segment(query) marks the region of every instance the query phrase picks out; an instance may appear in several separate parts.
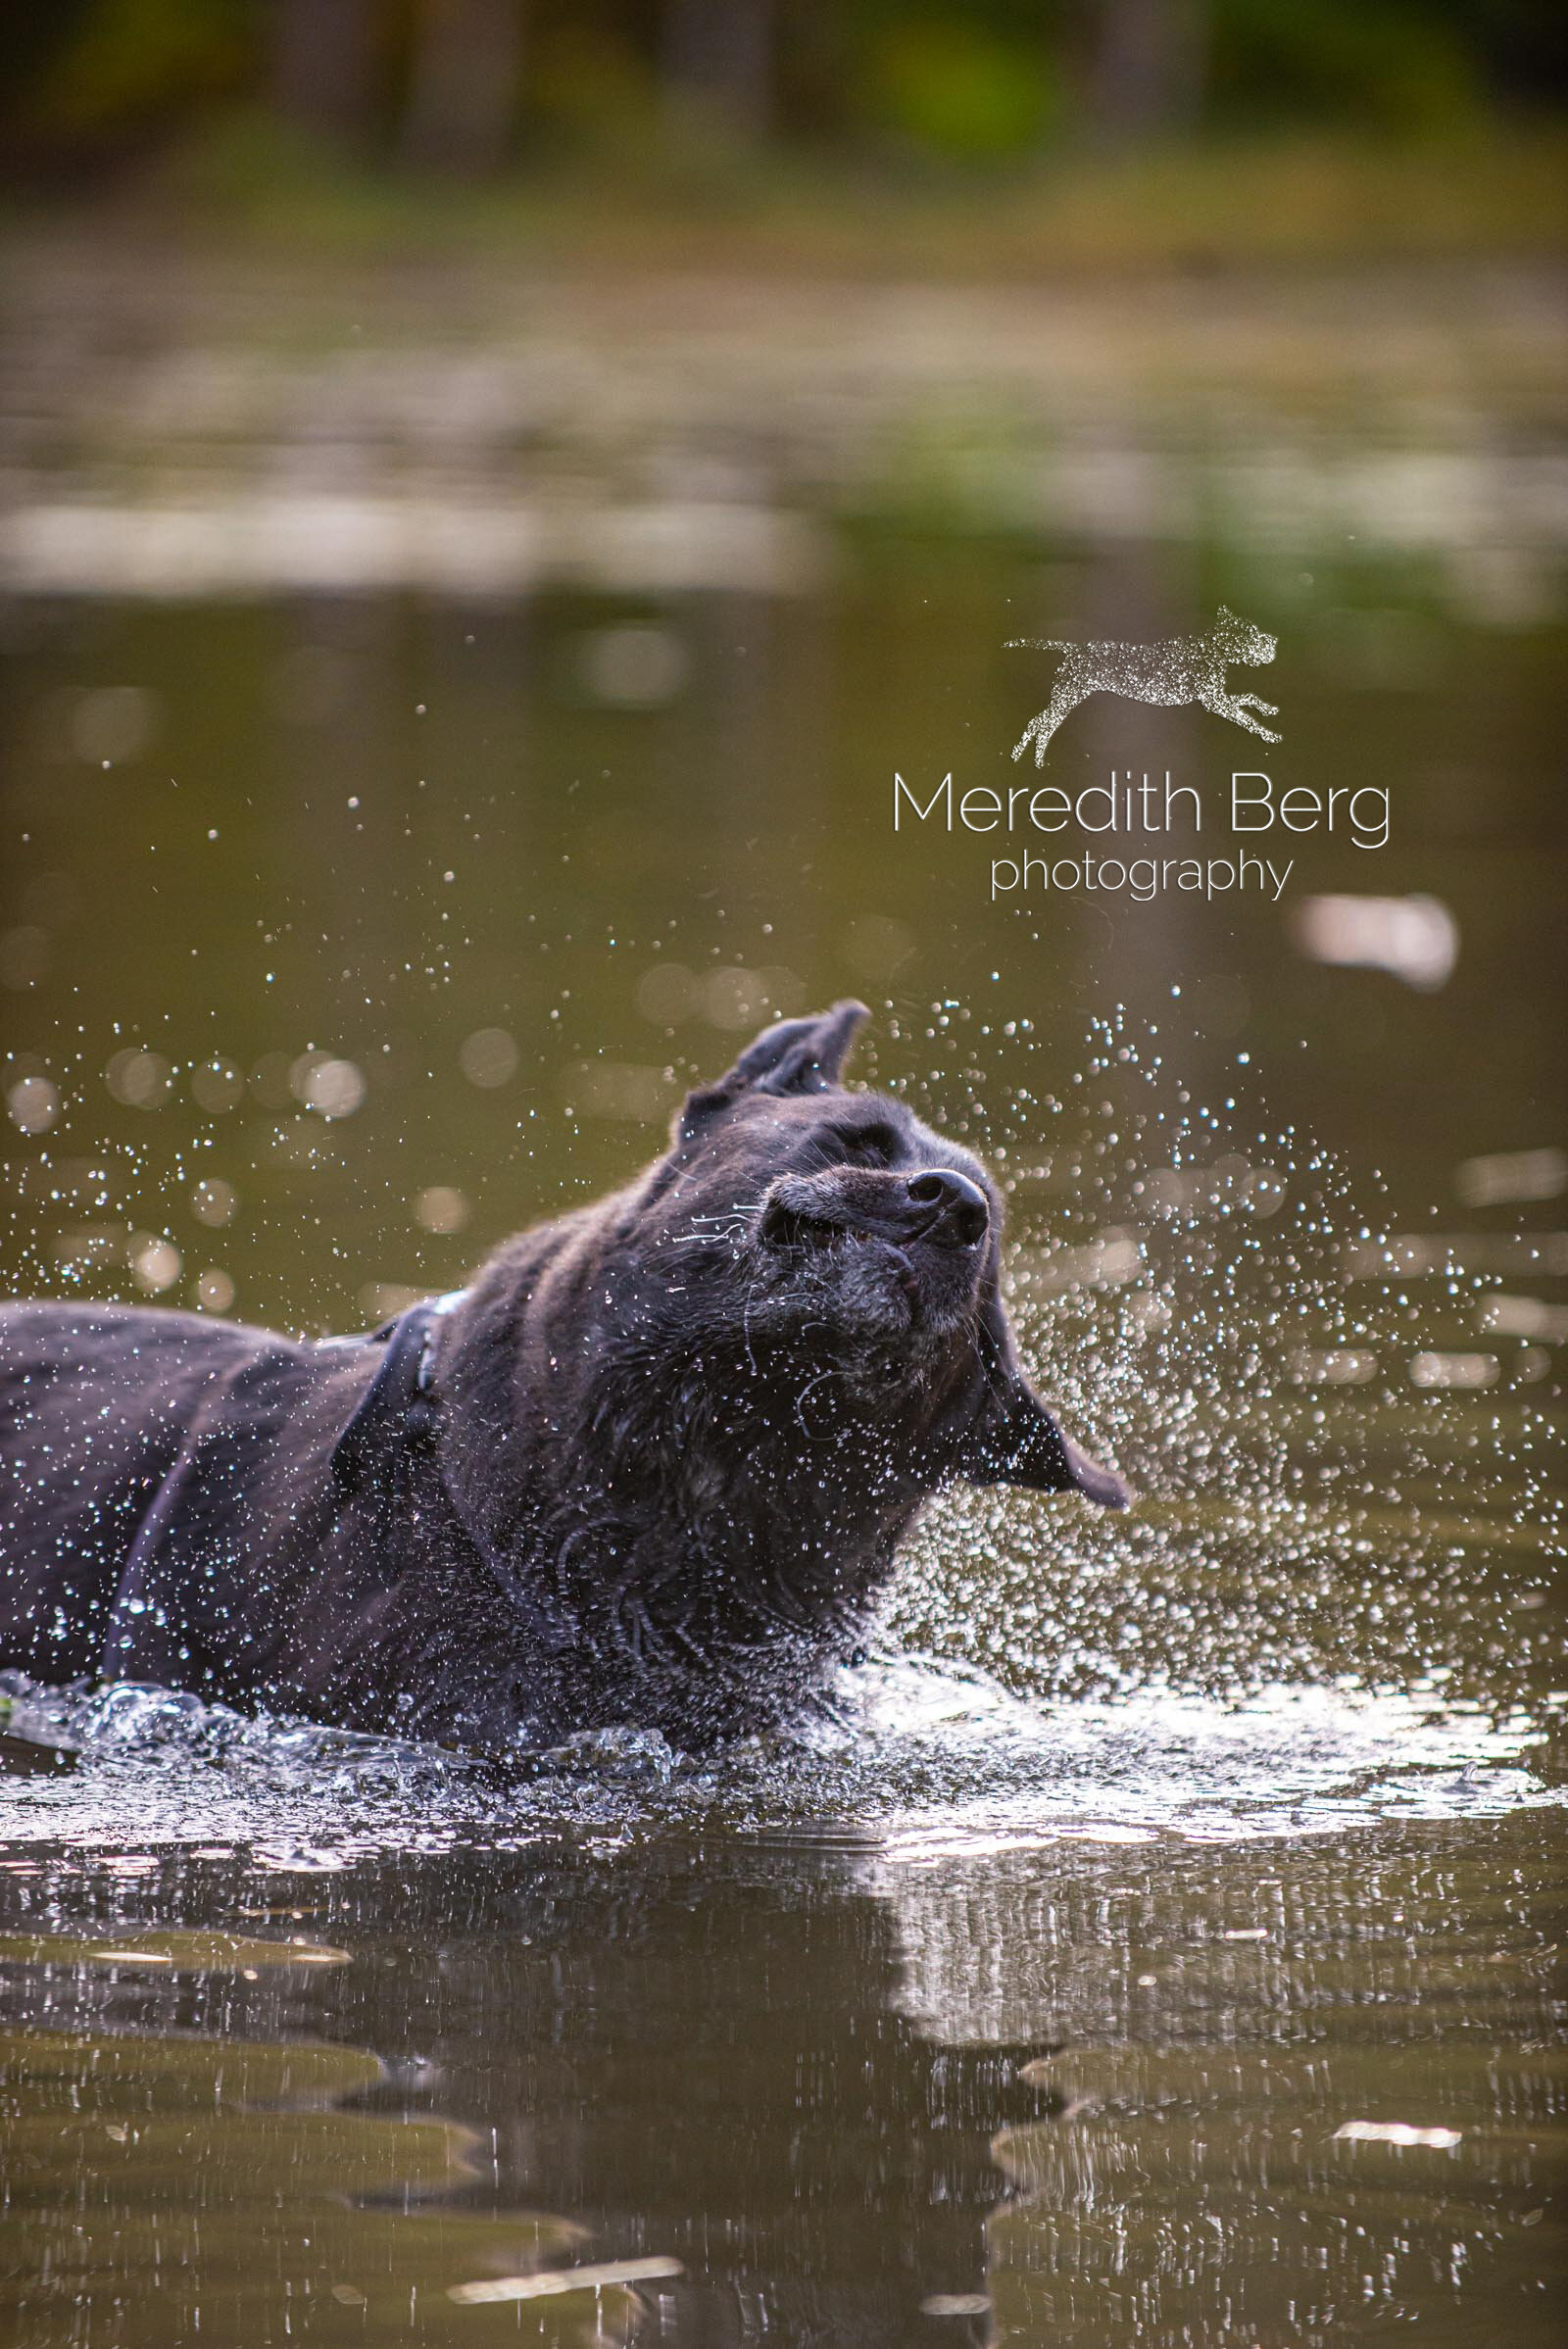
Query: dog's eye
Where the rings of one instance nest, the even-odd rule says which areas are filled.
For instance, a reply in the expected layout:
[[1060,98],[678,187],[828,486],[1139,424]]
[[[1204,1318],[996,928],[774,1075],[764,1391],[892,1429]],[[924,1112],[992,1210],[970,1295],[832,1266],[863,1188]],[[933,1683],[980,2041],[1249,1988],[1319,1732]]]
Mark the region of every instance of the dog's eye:
[[825,1146],[834,1157],[845,1163],[867,1166],[886,1167],[893,1163],[899,1151],[899,1138],[890,1126],[858,1126],[831,1131],[825,1138]]

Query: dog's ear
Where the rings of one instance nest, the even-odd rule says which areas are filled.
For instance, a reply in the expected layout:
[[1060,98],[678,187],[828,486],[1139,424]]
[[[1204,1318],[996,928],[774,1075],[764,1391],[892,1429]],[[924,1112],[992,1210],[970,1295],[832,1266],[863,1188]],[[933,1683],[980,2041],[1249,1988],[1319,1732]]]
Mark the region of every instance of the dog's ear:
[[828,1092],[837,1085],[856,1032],[867,1014],[865,1005],[846,999],[822,1014],[777,1022],[762,1031],[716,1083],[691,1093],[677,1120],[677,1139],[690,1139],[710,1118],[747,1095],[786,1096]]
[[1126,1507],[1133,1495],[1118,1473],[1091,1459],[1064,1432],[1022,1377],[993,1395],[990,1404],[966,1442],[960,1465],[962,1476],[975,1485],[1010,1484],[1042,1492],[1077,1490],[1101,1506]]
[[1101,1506],[1126,1507],[1133,1496],[1130,1488],[1116,1472],[1093,1460],[1070,1440],[1027,1382],[1000,1299],[994,1297],[982,1317],[982,1356],[988,1376],[987,1395],[966,1436],[959,1459],[959,1473],[975,1485],[1011,1484],[1042,1492],[1077,1490]]

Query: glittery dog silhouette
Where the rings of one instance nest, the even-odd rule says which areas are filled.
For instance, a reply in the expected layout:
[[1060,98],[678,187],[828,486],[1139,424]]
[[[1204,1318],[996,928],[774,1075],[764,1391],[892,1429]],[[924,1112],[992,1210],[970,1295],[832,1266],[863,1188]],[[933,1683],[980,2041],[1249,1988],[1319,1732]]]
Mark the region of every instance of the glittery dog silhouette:
[[1204,633],[1150,645],[1031,639],[1008,640],[1009,646],[1060,652],[1064,657],[1050,702],[1030,723],[1010,755],[1016,761],[1033,740],[1037,767],[1044,764],[1046,747],[1060,723],[1080,702],[1095,692],[1107,692],[1163,708],[1197,704],[1273,743],[1282,739],[1250,712],[1274,716],[1278,710],[1253,695],[1229,693],[1224,675],[1228,664],[1259,665],[1274,660],[1277,639],[1220,606],[1213,626]]

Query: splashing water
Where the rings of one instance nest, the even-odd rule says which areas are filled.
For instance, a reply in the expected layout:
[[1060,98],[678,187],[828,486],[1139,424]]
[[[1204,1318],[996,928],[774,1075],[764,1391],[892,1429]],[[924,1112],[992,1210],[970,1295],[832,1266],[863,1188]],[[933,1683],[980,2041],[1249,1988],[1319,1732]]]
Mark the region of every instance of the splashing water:
[[1457,1817],[1556,1798],[1530,1767],[1559,1719],[1557,1622],[1544,1597],[1561,1526],[1528,1382],[1502,1372],[1488,1390],[1422,1384],[1414,1365],[1445,1357],[1488,1277],[1446,1262],[1435,1301],[1403,1274],[1399,1244],[1359,1212],[1346,1172],[1285,1130],[1237,1141],[1230,1103],[1201,1107],[1166,1077],[1154,1030],[1135,1034],[1121,1014],[1096,1025],[1081,1077],[1061,1099],[1015,1085],[996,1118],[977,1098],[962,1131],[997,1163],[1009,1195],[1011,1307],[1039,1382],[1142,1489],[1131,1518],[1031,1506],[1010,1494],[952,1492],[929,1514],[884,1610],[882,1653],[839,1678],[814,1720],[698,1761],[636,1730],[581,1738],[546,1756],[481,1758],[277,1719],[250,1720],[183,1694],[127,1687],[61,1694],[8,1677],[10,1736],[74,1754],[69,1774],[0,1780],[9,1839],[226,1840],[328,1867],[374,1849],[524,1841],[564,1819],[607,1836],[676,1820],[757,1828],[872,1822],[907,1852],[1170,1834],[1206,1840],[1325,1830],[1378,1815]]
[[[1549,1430],[1531,1389],[1540,1366],[1528,1348],[1484,1357],[1473,1352],[1494,1278],[1497,1242],[1444,1242],[1420,1283],[1405,1270],[1413,1245],[1370,1223],[1345,1168],[1287,1129],[1236,1135],[1233,1100],[1205,1108],[1166,1078],[1154,1030],[1136,1035],[1121,1014],[1097,1026],[1097,1047],[1067,1097],[1039,1100],[1017,1086],[998,1119],[980,1108],[961,1130],[1002,1164],[1011,1203],[1010,1305],[1038,1382],[1141,1489],[1137,1512],[1117,1522],[1020,1511],[1008,1496],[950,1493],[927,1521],[892,1614],[897,1626],[940,1653],[979,1661],[1020,1691],[1114,1694],[1163,1680],[1185,1689],[1241,1693],[1273,1680],[1445,1691],[1507,1712],[1560,1675],[1560,1629],[1548,1602],[1563,1533],[1562,1495],[1548,1484]],[[1450,1383],[1432,1365],[1461,1365]]]
[[1540,1733],[1530,1724],[1494,1727],[1481,1710],[1397,1690],[1266,1686],[1225,1703],[1152,1686],[1113,1699],[1078,1698],[1048,1706],[1015,1696],[985,1673],[904,1652],[840,1674],[819,1718],[793,1734],[752,1738],[701,1759],[678,1754],[658,1732],[601,1732],[525,1760],[497,1761],[289,1720],[246,1718],[189,1695],[122,1684],[76,1694],[37,1689],[14,1673],[0,1680],[10,1735],[74,1758],[71,1771],[3,1781],[7,1842],[149,1847],[220,1841],[273,1867],[337,1869],[383,1850],[519,1849],[569,1829],[612,1847],[624,1835],[704,1827],[746,1833],[863,1829],[905,1864],[1074,1841],[1148,1842],[1162,1834],[1207,1843],[1328,1832],[1386,1817],[1464,1819],[1562,1799],[1525,1765]]

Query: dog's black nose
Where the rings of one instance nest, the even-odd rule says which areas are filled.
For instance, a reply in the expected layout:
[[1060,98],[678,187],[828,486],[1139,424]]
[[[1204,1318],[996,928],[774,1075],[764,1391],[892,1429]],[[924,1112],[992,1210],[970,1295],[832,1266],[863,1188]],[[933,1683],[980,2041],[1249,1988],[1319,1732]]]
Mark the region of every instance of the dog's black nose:
[[945,1240],[960,1246],[971,1246],[985,1234],[989,1220],[989,1202],[981,1187],[965,1175],[950,1169],[924,1171],[908,1179],[906,1189],[911,1203],[931,1210],[918,1236]]

